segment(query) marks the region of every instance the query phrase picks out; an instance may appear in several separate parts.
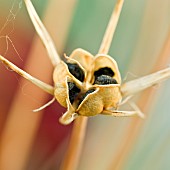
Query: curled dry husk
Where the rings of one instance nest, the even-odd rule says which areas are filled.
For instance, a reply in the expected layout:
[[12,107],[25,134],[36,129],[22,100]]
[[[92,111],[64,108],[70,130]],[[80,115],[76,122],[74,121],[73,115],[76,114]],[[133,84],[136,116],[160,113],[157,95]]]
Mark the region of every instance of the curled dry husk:
[[[117,109],[118,105],[122,99],[120,89],[121,79],[117,64],[114,59],[107,55],[99,54],[95,57],[88,52],[84,50],[80,49],[75,49],[69,57],[65,56],[66,62],[62,61],[57,65],[54,71],[53,78],[55,85],[54,95],[58,102],[63,106],[67,108],[67,112],[63,114],[59,121],[63,124],[68,124],[72,122],[76,117],[80,116],[93,116],[102,113],[106,109],[112,108]],[[116,84],[108,84],[100,85],[94,83],[95,79],[95,73],[99,70],[104,68],[110,69],[113,74],[112,78],[116,80]],[[85,80],[81,81],[72,74],[69,70],[67,63],[74,64],[78,65],[78,66],[83,72]],[[70,90],[68,84],[68,82],[75,86],[78,90],[77,96],[75,97],[74,101],[70,102]],[[103,73],[98,73],[101,74]]]

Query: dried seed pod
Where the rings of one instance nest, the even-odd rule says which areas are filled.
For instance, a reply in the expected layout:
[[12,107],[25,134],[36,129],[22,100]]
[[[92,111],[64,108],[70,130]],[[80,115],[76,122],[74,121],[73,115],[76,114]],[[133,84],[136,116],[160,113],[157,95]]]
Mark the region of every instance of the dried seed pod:
[[66,63],[62,62],[57,66],[54,72],[54,83],[61,86],[55,86],[55,95],[57,100],[64,106],[68,108],[67,112],[61,117],[60,121],[63,123],[70,123],[73,119],[73,117],[77,117],[78,115],[87,116],[93,116],[102,113],[104,109],[111,108],[117,108],[119,102],[120,104],[121,98],[120,85],[121,79],[118,68],[116,63],[110,56],[106,55],[98,55],[95,57],[90,54],[84,50],[78,49],[72,53],[70,57],[65,56],[67,61]]

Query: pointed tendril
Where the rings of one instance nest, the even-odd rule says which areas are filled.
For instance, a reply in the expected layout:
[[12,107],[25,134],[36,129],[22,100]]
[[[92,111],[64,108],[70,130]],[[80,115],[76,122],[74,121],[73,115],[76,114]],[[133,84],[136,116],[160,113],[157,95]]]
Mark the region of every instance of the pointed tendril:
[[6,59],[2,56],[0,54],[0,59],[6,66],[10,68],[21,76],[28,80],[45,91],[50,94],[53,95],[54,93],[54,88],[50,85],[43,82],[27,73],[18,67],[16,66],[12,63]]
[[53,41],[46,29],[45,26],[44,26],[35,10],[33,5],[31,1],[29,0],[24,0],[28,12],[32,22],[38,34],[46,48],[48,55],[53,65],[56,66],[60,61],[60,59],[59,54],[58,54]]
[[119,18],[122,8],[124,1],[125,0],[118,0],[114,9],[108,25],[104,36],[102,42],[98,53],[105,54],[107,54],[111,45],[112,40],[116,29]]

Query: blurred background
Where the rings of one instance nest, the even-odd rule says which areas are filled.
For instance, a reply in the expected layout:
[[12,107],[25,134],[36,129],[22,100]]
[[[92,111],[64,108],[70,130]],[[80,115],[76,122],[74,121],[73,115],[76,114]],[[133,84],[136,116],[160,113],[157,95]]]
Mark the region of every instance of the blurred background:
[[[103,116],[96,116],[89,119],[83,150],[79,163],[78,170],[159,170],[168,170],[170,166],[169,158],[170,156],[170,110],[169,106],[170,88],[170,81],[169,80],[164,83],[156,86],[138,95],[134,99],[146,116],[144,120],[138,117],[128,118],[118,118]],[[52,97],[19,76],[0,62],[0,170],[58,170],[67,147],[72,128],[72,125],[66,126],[59,124],[58,119],[65,111],[57,102],[40,112],[34,114],[32,111],[51,99]],[[124,82],[153,72],[168,67],[170,63],[170,39],[170,0],[125,0],[125,1],[109,54],[117,61]],[[32,0],[37,12],[54,40],[57,49],[62,57],[65,52],[68,56],[75,49],[81,47],[96,56],[103,36],[116,1],[112,0],[102,1],[104,0],[49,0]],[[0,0],[0,54],[8,59],[27,72],[43,81],[52,85],[52,74],[53,68],[49,60],[45,49],[37,35],[26,10],[24,2],[17,0]]]

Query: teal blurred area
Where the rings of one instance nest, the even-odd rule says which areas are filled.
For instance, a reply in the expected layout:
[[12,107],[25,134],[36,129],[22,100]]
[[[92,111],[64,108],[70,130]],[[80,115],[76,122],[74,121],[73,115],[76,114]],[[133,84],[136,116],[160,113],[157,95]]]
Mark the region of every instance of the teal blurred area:
[[157,170],[166,169],[164,170],[169,169],[170,165],[169,158],[168,160],[170,153],[170,148],[169,144],[170,140],[170,130],[169,132],[170,127],[169,123],[170,115],[170,108],[168,107],[170,92],[169,90],[170,82],[166,82],[159,91],[157,95],[158,99],[154,102],[154,104],[151,109],[150,109],[145,121],[143,124],[142,129],[135,142],[135,144],[130,152],[128,157],[124,163],[123,168],[123,169],[130,170],[136,169],[143,170],[155,169]]
[[170,86],[170,82],[169,80],[166,84],[162,85],[161,90],[159,90],[157,95],[157,99],[154,103],[151,108],[148,112],[149,115],[146,118],[145,122],[133,148],[130,153],[125,164],[123,165],[124,169],[129,169],[127,170],[136,169],[142,170],[147,169],[154,169],[159,170],[163,169],[168,170],[170,166],[169,158],[170,152],[170,145],[169,147],[170,139],[170,132],[169,127],[170,127],[169,123],[170,117],[170,108],[168,107],[170,92],[169,88]]

